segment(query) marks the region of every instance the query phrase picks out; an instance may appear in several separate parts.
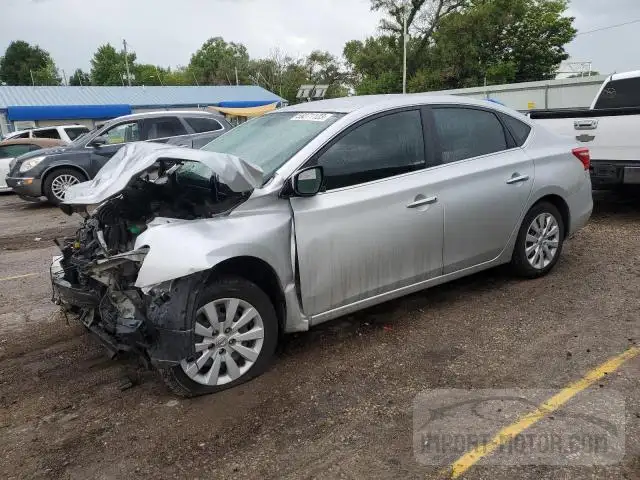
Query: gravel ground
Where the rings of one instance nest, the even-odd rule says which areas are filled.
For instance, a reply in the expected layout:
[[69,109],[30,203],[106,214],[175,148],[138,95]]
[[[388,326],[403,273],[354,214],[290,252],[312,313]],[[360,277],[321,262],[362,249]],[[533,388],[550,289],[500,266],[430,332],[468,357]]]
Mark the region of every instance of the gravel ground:
[[[0,283],[0,478],[129,479],[186,478],[438,478],[437,467],[422,466],[415,461],[412,444],[412,401],[421,390],[437,388],[531,388],[560,389],[612,356],[621,353],[640,338],[640,276],[640,200],[599,193],[593,219],[585,229],[568,242],[556,269],[549,277],[533,281],[514,280],[505,269],[493,270],[376,307],[288,338],[271,369],[256,380],[219,394],[190,400],[177,399],[168,393],[155,373],[142,370],[132,360],[109,360],[97,343],[72,320],[59,315],[51,305],[46,266],[57,250],[49,243],[52,237],[73,231],[78,222],[52,207],[24,203],[14,195],[0,196],[0,278],[34,274]],[[477,464],[463,476],[470,479],[640,478],[640,359],[636,358],[602,381],[598,387],[618,391],[626,398],[626,455],[621,463],[606,467],[496,466]],[[134,388],[121,389],[133,380]]]

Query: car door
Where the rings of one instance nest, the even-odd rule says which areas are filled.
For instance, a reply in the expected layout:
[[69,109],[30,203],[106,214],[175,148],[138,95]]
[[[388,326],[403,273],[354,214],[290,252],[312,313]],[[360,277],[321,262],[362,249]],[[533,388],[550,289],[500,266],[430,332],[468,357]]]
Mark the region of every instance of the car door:
[[364,120],[343,132],[304,166],[319,165],[324,169],[325,191],[308,198],[291,198],[303,309],[307,315],[315,315],[414,284],[439,275],[442,267],[443,209],[431,192],[429,172],[424,168],[431,162],[430,145],[425,146],[420,109],[409,109],[384,114]]
[[437,194],[444,207],[444,234],[443,273],[448,274],[493,260],[503,251],[513,233],[517,231],[533,186],[534,176],[534,163],[517,144],[510,132],[492,110],[461,106],[442,106],[431,108],[438,147],[438,156],[445,174]]
[[100,133],[99,137],[105,140],[104,144],[97,145],[89,143],[86,147],[91,149],[91,158],[90,173],[93,177],[121,147],[127,143],[141,140],[139,120],[132,120],[119,123],[108,128]]

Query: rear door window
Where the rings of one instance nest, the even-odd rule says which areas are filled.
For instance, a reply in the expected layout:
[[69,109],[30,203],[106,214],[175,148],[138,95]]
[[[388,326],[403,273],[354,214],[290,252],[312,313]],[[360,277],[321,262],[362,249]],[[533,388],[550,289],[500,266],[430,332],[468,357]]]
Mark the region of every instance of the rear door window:
[[211,118],[201,117],[186,117],[184,119],[189,126],[193,129],[195,133],[202,133],[220,130],[223,129],[222,125],[216,120]]
[[526,141],[531,131],[531,127],[525,123],[509,115],[504,114],[500,114],[500,116],[507,127],[510,131],[515,141],[517,146],[522,146]]
[[168,116],[166,117],[149,118],[144,120],[145,124],[146,137],[145,140],[149,140],[160,139],[183,135],[187,134],[186,129],[177,117],[173,116]]
[[600,94],[595,106],[595,109],[634,107],[640,106],[640,78],[630,78],[628,79],[614,80],[606,84]]
[[34,130],[33,133],[33,137],[36,138],[60,139],[60,135],[57,129],[55,128],[50,128],[52,129]]
[[498,118],[494,113],[484,110],[460,107],[434,107],[433,112],[436,129],[441,149],[440,153],[442,163],[449,163],[502,151],[507,149],[507,141],[504,129]]

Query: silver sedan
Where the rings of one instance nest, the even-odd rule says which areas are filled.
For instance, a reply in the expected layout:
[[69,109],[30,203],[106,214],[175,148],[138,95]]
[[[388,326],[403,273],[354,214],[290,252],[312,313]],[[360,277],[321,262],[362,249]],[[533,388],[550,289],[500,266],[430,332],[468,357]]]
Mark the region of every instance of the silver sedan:
[[[245,123],[196,151],[149,144],[127,147],[107,164],[94,181],[69,188],[65,209],[104,203],[51,268],[58,303],[79,306],[84,323],[114,346],[145,352],[176,394],[195,395],[222,390],[256,376],[267,368],[281,333],[307,330],[314,325],[379,303],[502,264],[510,264],[516,274],[528,278],[543,277],[557,264],[565,240],[587,223],[592,211],[589,151],[551,133],[516,112],[493,103],[445,96],[408,95],[355,97],[307,103],[285,108]],[[99,238],[85,247],[82,241]]]

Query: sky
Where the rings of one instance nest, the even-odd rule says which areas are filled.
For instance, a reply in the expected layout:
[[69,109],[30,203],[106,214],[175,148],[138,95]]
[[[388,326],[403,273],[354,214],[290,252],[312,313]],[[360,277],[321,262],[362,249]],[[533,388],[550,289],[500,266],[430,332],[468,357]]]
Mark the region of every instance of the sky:
[[[57,65],[69,75],[78,67],[88,70],[91,57],[99,45],[106,43],[121,46],[124,37],[140,62],[168,66],[187,65],[191,56],[209,37],[222,36],[225,40],[244,43],[252,57],[266,56],[275,48],[294,57],[302,56],[315,49],[327,50],[339,56],[346,41],[354,39],[363,39],[376,33],[380,15],[369,10],[370,0],[110,0],[102,3],[92,0],[0,0],[0,52],[4,51],[12,40],[20,39],[37,44],[51,53]],[[640,69],[640,22],[597,32],[580,34],[567,48],[572,60],[578,62],[593,61],[593,69],[605,73]],[[582,32],[640,19],[640,0],[572,0],[569,14],[576,17],[575,26]]]

